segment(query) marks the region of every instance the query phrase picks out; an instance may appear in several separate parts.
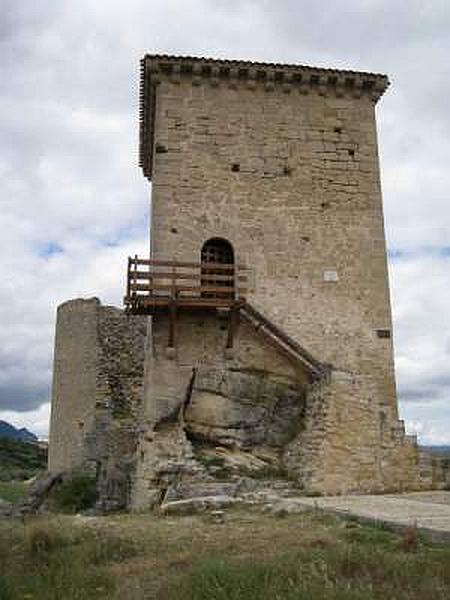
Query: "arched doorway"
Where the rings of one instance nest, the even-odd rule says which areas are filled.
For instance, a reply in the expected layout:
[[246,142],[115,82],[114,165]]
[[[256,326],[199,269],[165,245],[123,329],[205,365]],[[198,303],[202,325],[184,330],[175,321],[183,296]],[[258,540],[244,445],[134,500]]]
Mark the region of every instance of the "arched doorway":
[[[231,244],[227,239],[215,237],[208,240],[203,244],[201,251],[201,285],[215,288],[226,287],[233,287],[234,283],[233,274],[234,276],[234,252]],[[203,297],[230,298],[230,293],[223,293],[219,290],[201,293]],[[213,266],[208,267],[208,263]],[[229,265],[229,270],[225,267]]]

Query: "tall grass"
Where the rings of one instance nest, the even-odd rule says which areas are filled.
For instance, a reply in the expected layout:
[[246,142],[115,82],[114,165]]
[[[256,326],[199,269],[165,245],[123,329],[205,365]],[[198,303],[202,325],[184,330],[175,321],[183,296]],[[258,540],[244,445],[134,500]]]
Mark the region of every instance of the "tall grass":
[[450,549],[433,548],[423,544],[413,532],[409,531],[400,537],[385,531],[365,527],[344,532],[331,544],[329,539],[318,540],[297,552],[243,561],[229,558],[217,557],[196,563],[190,572],[179,577],[168,586],[160,597],[166,600],[381,600],[420,600],[430,598],[434,600],[448,600],[450,596]]
[[0,541],[0,600],[28,599],[39,600],[82,600],[107,597],[114,590],[115,582],[107,567],[112,563],[137,554],[137,547],[132,540],[122,539],[80,528],[70,528],[64,522],[56,520],[37,519],[20,526],[14,523],[3,529]]
[[0,521],[0,600],[84,600],[108,598],[114,600],[429,600],[448,600],[450,596],[450,546],[433,546],[423,541],[413,528],[399,535],[379,528],[344,523],[333,517],[316,513],[286,516],[282,519],[275,516],[237,509],[226,513],[223,523],[218,524],[202,516],[160,518],[155,515],[124,515],[100,518],[68,517],[37,518],[24,523]]

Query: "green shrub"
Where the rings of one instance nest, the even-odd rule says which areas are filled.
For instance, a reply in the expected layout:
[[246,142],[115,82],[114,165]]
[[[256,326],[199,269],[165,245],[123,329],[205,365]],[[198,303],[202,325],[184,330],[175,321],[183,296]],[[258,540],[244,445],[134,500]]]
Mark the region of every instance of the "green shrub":
[[0,481],[0,498],[7,501],[7,502],[16,503],[23,498],[26,494],[28,487],[26,483],[22,481]]
[[75,513],[93,507],[97,499],[96,482],[94,477],[81,474],[77,474],[60,484],[51,494],[52,501],[56,509],[66,513]]
[[97,547],[106,545],[111,538],[116,549],[114,555],[118,556],[117,543],[114,537],[107,535],[105,540],[95,532],[68,525],[67,517],[56,517],[44,518],[30,518],[23,524],[18,522],[0,523],[0,600],[32,599],[37,600],[85,600],[93,598],[98,599],[111,596],[114,586],[114,579],[103,566],[106,560],[100,566],[93,563],[92,556],[105,553]]

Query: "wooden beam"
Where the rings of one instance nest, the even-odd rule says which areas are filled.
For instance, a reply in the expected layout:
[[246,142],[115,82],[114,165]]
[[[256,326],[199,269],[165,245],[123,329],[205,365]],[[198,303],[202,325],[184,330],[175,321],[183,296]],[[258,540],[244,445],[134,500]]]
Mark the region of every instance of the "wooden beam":
[[237,323],[238,315],[238,310],[234,303],[229,312],[228,323],[227,342],[226,349],[232,349],[234,344],[234,340]]
[[[171,291],[176,290],[176,292],[196,292],[199,296],[203,293],[218,293],[235,298],[234,297],[236,290],[234,287],[224,286],[191,286],[183,285],[163,284],[144,284],[130,283],[130,289],[132,292],[137,291],[147,291],[151,290],[160,291]],[[240,293],[241,294],[245,294],[247,290],[244,288],[238,288]]]
[[[231,282],[236,279],[239,281],[246,281],[247,277],[243,274],[236,278],[233,274],[227,275],[211,273],[213,274],[203,273],[184,273],[176,272],[176,279],[185,280],[191,280],[195,281],[202,280]],[[133,278],[140,280],[144,280],[152,278],[159,279],[172,279],[173,273],[170,271],[160,271],[152,270],[150,271],[133,271]]]
[[199,263],[179,261],[167,261],[151,259],[143,259],[136,256],[131,259],[133,265],[149,265],[167,267],[173,267],[197,269],[209,270],[213,269],[215,270],[230,271],[232,272],[236,269],[242,270],[246,269],[245,265],[240,265],[217,263]]
[[176,303],[173,299],[169,305],[169,333],[168,348],[175,348],[176,344],[176,325],[177,307]]

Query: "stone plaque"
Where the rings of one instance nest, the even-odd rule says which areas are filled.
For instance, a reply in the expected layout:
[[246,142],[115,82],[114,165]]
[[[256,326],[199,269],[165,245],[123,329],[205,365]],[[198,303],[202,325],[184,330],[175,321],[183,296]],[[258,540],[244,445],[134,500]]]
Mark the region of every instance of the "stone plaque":
[[337,271],[333,269],[325,269],[323,273],[323,278],[324,282],[337,282],[339,279]]

